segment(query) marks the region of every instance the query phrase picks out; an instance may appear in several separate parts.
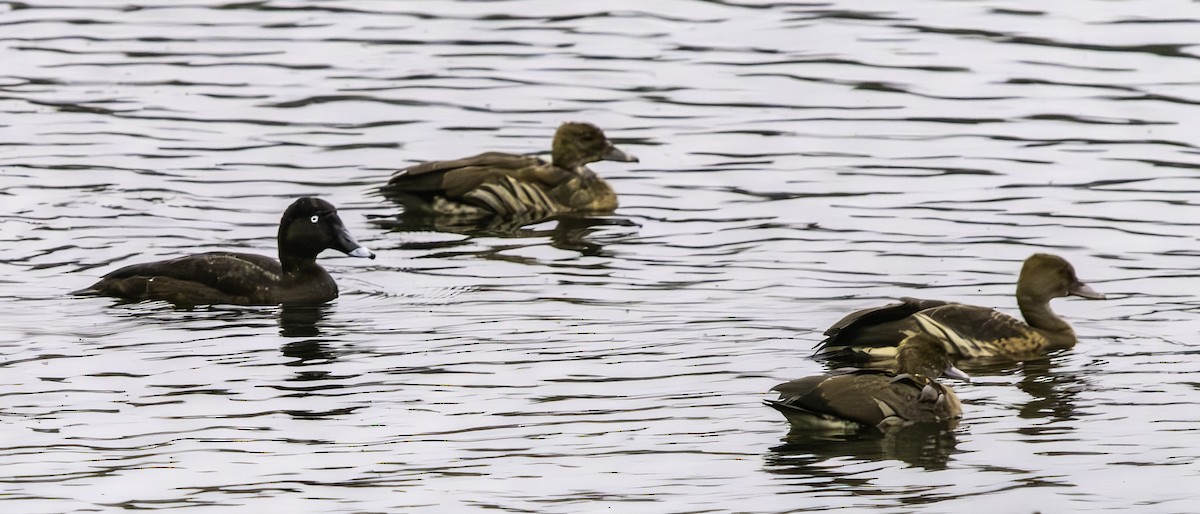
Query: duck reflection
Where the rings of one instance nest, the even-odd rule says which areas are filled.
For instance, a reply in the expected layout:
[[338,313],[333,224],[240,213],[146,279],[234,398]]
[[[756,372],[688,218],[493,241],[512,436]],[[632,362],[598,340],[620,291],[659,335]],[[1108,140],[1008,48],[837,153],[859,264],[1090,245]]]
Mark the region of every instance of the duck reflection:
[[[956,360],[956,366],[973,377],[1002,376],[1010,376],[1022,369],[1028,367],[1027,363],[1046,362],[1044,358],[1032,361],[1020,362],[1014,361],[1004,358],[986,358],[981,358],[961,360]],[[895,369],[897,360],[893,359],[879,359],[868,362],[854,363],[832,359],[822,359],[822,363],[826,369],[833,371],[849,369],[875,369],[882,370]]]
[[[296,360],[285,364],[289,366],[299,366],[329,362],[336,358],[335,352],[320,339],[306,339],[305,340],[287,343],[281,347],[282,355]],[[313,379],[308,374],[301,373],[298,380],[306,380]],[[323,378],[325,372],[316,373]]]
[[[611,216],[592,216],[584,214],[562,214],[551,216],[540,216],[529,214],[506,216],[470,216],[424,215],[417,213],[402,213],[393,218],[377,218],[372,220],[373,224],[392,232],[434,231],[478,237],[521,238],[548,238],[551,246],[562,250],[573,251],[589,256],[608,256],[597,234],[603,227],[638,227],[638,224],[626,218]],[[552,224],[548,229],[545,224]]]
[[[1024,419],[1044,419],[1050,422],[1042,428],[1058,431],[1074,430],[1070,423],[1063,424],[1079,417],[1076,408],[1079,392],[1086,388],[1086,381],[1076,373],[1057,368],[1054,358],[1041,360],[1025,362],[1021,368],[1023,378],[1016,384],[1019,389],[1031,396],[1031,400],[1021,406],[1018,415]],[[1031,427],[1022,431],[1035,429]]]
[[849,457],[867,461],[898,460],[913,466],[931,470],[944,469],[955,450],[957,442],[953,429],[943,424],[920,423],[897,428],[884,433],[868,431],[850,434],[817,434],[801,429],[794,429],[784,438],[785,444],[772,448],[765,458],[766,470],[773,474],[823,476],[838,482],[847,478],[838,471],[840,467],[832,467],[825,464],[827,460],[840,457]]
[[[992,376],[999,377],[1021,376],[1020,380],[1015,384],[1018,389],[1029,395],[1031,399],[1019,407],[1018,416],[1023,419],[1045,419],[1052,423],[1042,425],[1038,430],[1044,429],[1060,431],[1065,427],[1057,422],[1070,421],[1077,418],[1076,405],[1079,392],[1086,388],[1086,380],[1077,373],[1063,369],[1057,363],[1068,356],[1058,355],[1015,363],[1003,360],[976,360],[959,362],[962,369],[976,378]],[[1007,383],[994,385],[998,387],[1009,387]],[[978,382],[975,387],[990,387]]]
[[290,305],[284,304],[281,308],[279,316],[280,335],[284,337],[314,337],[320,335],[319,323],[324,320],[331,305],[326,304],[316,305]]
[[[320,335],[320,323],[324,320],[331,308],[328,304],[315,306],[282,306],[279,318],[280,332],[283,337],[302,338],[310,338],[284,344],[281,348],[282,355],[296,360],[286,363],[290,366],[300,366],[331,361],[336,358],[335,353],[321,339],[311,339]],[[310,380],[321,377],[312,377],[313,373],[300,373],[296,380]]]

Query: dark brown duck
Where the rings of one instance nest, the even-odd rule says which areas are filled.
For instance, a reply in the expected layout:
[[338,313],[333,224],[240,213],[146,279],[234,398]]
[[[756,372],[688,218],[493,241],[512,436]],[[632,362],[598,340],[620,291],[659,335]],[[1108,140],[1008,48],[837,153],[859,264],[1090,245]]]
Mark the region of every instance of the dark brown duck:
[[606,182],[586,166],[590,163],[600,161],[637,162],[636,158],[615,147],[597,126],[587,123],[564,123],[557,129],[553,142],[551,163],[536,157],[495,152],[489,152],[457,160],[428,162],[396,172],[381,190],[384,195],[403,204],[407,212],[436,214],[508,216],[529,213],[551,215],[573,212],[611,212],[618,206],[616,194]]
[[168,260],[130,265],[109,273],[93,285],[74,294],[111,296],[135,301],[157,299],[184,306],[219,304],[259,305],[292,304],[318,304],[337,298],[338,290],[335,281],[316,261],[317,255],[326,249],[335,249],[355,257],[375,258],[374,254],[357,243],[345,227],[332,204],[316,198],[301,198],[290,205],[282,217],[277,238],[279,260],[255,254],[224,252],[201,253]]
[[910,334],[924,333],[944,343],[953,358],[994,358],[1021,360],[1039,357],[1054,351],[1073,347],[1077,342],[1076,334],[1070,324],[1052,311],[1050,301],[1055,298],[1075,296],[1091,299],[1106,298],[1078,279],[1071,264],[1059,256],[1038,252],[1025,260],[1017,282],[1016,298],[1025,322],[990,308],[932,300],[901,298],[899,303],[853,312],[825,331],[826,338],[818,346],[817,357],[839,360],[862,361],[894,358],[897,346]]
[[783,413],[796,429],[815,432],[853,432],[872,428],[885,431],[915,423],[938,423],[955,424],[962,414],[960,401],[950,388],[936,381],[941,375],[969,381],[969,376],[956,369],[940,341],[919,334],[901,344],[897,354],[895,371],[864,369],[807,377],[778,385],[771,389],[780,393],[779,400],[765,400],[766,404]]

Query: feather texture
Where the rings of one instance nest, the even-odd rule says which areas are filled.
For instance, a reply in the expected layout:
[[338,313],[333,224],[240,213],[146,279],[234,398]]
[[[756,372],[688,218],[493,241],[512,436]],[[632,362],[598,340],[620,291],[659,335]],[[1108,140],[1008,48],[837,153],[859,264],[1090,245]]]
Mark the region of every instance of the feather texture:
[[585,165],[591,162],[606,160],[637,162],[635,158],[617,149],[596,126],[584,123],[564,123],[556,132],[551,163],[535,157],[495,152],[489,152],[462,159],[427,162],[396,172],[381,190],[382,194],[403,204],[407,212],[441,215],[498,216],[506,217],[533,213],[547,216],[571,212],[607,212],[617,209],[617,196],[610,186]]
[[1061,257],[1048,254],[1035,254],[1025,260],[1017,284],[1017,300],[1025,322],[990,308],[933,300],[903,298],[897,303],[856,311],[836,323],[825,332],[826,338],[818,346],[817,357],[841,361],[867,361],[894,358],[896,348],[903,340],[916,334],[927,334],[942,342],[954,358],[998,358],[1014,360],[1024,360],[1074,346],[1078,342],[1073,328],[1051,310],[1049,303],[1052,299],[1071,295],[1100,300],[1105,297],[1078,280],[1073,267]]
[[279,260],[248,253],[214,252],[195,254],[168,260],[129,265],[109,273],[91,286],[74,293],[111,296],[132,300],[158,299],[181,305],[237,304],[241,305],[310,304],[326,302],[338,297],[338,289],[332,277],[316,263],[316,256],[325,249],[336,249],[353,256],[374,258],[373,254],[357,243],[345,228],[333,205],[317,198],[301,198],[293,203],[282,216],[278,235]]
[[900,346],[897,371],[859,369],[807,377],[777,385],[772,390],[781,394],[778,400],[765,400],[766,404],[781,412],[794,426],[816,431],[855,431],[872,427],[884,431],[914,423],[934,423],[953,422],[961,417],[961,404],[954,391],[933,379],[947,369],[959,374],[941,344],[932,338],[916,337],[906,341]]

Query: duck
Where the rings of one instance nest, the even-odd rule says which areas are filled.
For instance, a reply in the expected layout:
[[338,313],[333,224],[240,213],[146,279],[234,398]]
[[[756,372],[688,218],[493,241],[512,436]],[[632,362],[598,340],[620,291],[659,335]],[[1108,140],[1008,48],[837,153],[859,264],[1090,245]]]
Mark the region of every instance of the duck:
[[73,293],[84,296],[110,296],[132,301],[162,300],[181,306],[224,304],[243,305],[311,305],[325,303],[338,297],[338,287],[328,272],[316,263],[316,258],[324,249],[335,249],[353,257],[375,259],[375,254],[357,242],[343,224],[334,205],[320,198],[304,197],[294,201],[283,213],[278,232],[278,260],[265,256],[247,253],[221,252],[198,253],[167,260],[133,264],[108,273],[91,286]]
[[599,161],[638,162],[637,158],[616,147],[600,128],[590,123],[568,122],[560,125],[554,136],[550,163],[533,156],[490,152],[455,160],[426,162],[395,172],[380,190],[382,194],[404,205],[406,212],[440,215],[485,216],[497,215],[507,217],[525,214],[548,216],[570,213],[601,213],[614,211],[618,205],[617,195],[608,183],[588,168],[587,164]]
[[1104,295],[1078,279],[1074,267],[1062,257],[1046,253],[1036,253],[1024,260],[1017,282],[1016,297],[1024,322],[991,308],[942,301],[903,297],[896,303],[856,311],[844,317],[823,333],[827,337],[817,345],[816,357],[844,361],[867,362],[894,358],[899,344],[915,333],[925,333],[941,341],[954,358],[1020,361],[1038,358],[1057,351],[1072,348],[1077,344],[1077,336],[1069,323],[1054,313],[1050,306],[1051,299],[1074,296],[1090,299],[1106,299]]
[[926,334],[916,334],[902,341],[897,352],[895,370],[852,369],[802,378],[774,386],[771,390],[780,394],[778,399],[766,399],[764,403],[782,413],[791,424],[794,433],[859,433],[872,430],[886,433],[912,424],[937,423],[953,425],[962,417],[961,402],[951,388],[936,380],[943,376],[970,382],[970,376],[958,369],[940,341]]

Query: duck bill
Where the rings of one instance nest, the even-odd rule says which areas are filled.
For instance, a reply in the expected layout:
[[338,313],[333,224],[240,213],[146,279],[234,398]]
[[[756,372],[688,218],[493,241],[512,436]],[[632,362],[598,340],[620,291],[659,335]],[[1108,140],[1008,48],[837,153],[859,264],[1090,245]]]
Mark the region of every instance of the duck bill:
[[335,249],[353,257],[374,259],[376,257],[374,253],[357,242],[345,227],[341,224],[340,219],[335,228],[336,232],[334,247]]
[[950,378],[966,382],[971,382],[971,377],[967,374],[953,365],[948,365],[946,369],[942,372],[943,377]]
[[359,246],[346,254],[353,257],[376,259],[376,255],[365,247]]
[[621,150],[614,146],[609,146],[608,152],[601,156],[600,160],[622,162],[639,162],[638,158]]
[[1068,290],[1069,295],[1077,296],[1089,299],[1106,299],[1106,295],[1096,291],[1085,283],[1079,282],[1075,282]]

